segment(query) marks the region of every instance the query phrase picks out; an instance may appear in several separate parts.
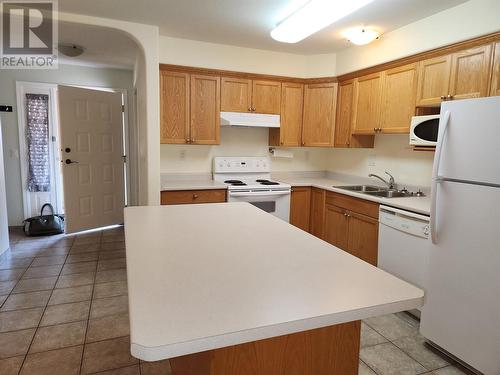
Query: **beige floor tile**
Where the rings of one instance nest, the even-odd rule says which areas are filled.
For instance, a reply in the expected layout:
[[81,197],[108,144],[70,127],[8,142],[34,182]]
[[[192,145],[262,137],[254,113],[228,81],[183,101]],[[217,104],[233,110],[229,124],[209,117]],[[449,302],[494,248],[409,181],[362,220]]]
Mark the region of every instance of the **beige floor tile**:
[[0,307],[2,306],[6,299],[7,299],[8,295],[2,295],[4,296],[0,296]]
[[14,269],[0,270],[0,282],[7,281],[18,280],[22,275],[25,271],[25,268],[21,268],[19,269]]
[[83,301],[85,302],[80,302],[63,304],[51,306],[48,306],[44,312],[40,326],[43,326],[59,324],[84,320],[88,319],[90,307],[90,301]]
[[139,365],[132,365],[134,366],[129,366],[117,369],[111,370],[95,373],[95,375],[139,375],[141,374],[140,370]]
[[61,289],[55,289],[53,292],[48,304],[52,305],[84,301],[91,299],[93,285],[85,285],[81,286]]
[[92,272],[96,271],[97,263],[96,261],[92,261],[90,262],[81,262],[77,263],[65,264],[61,272],[61,275],[66,275],[70,274],[83,273]]
[[88,273],[83,273],[64,275],[60,276],[56,284],[55,288],[65,288],[86,285],[94,284],[95,272],[86,272]]
[[120,258],[125,258],[126,256],[126,252],[123,248],[122,250],[117,250],[103,251],[99,253],[99,260],[104,260]]
[[119,234],[115,235],[111,235],[103,236],[101,240],[101,243],[118,242],[123,242],[125,241],[124,236],[124,234]]
[[94,261],[98,260],[99,256],[99,252],[89,252],[87,253],[82,253],[70,254],[67,259],[65,263],[76,263],[83,262]]
[[117,270],[113,270],[103,271],[97,272],[96,279],[96,283],[103,283],[115,281],[123,281],[127,279],[126,269],[115,269]]
[[360,361],[359,362],[358,375],[377,375],[374,371],[367,366],[364,362]]
[[15,294],[11,294],[7,299],[0,310],[1,311],[17,310],[22,309],[38,307],[43,307],[46,305],[51,294],[51,291],[42,291],[25,293]]
[[391,343],[385,343],[361,349],[360,354],[360,359],[364,362],[379,375],[413,375],[422,374],[427,371],[423,366],[411,358]]
[[130,335],[129,314],[123,314],[121,315],[113,315],[95,319],[90,319],[86,338],[86,342],[93,342],[115,338],[126,336]]
[[77,247],[83,245],[99,244],[101,240],[101,235],[90,235],[89,236],[81,237],[77,237],[74,241],[73,243],[73,247]]
[[[5,358],[23,355],[27,353],[32,339],[35,333],[36,329],[32,327],[32,329],[17,331],[12,332],[0,333],[0,358]],[[0,374],[4,374],[1,372],[0,370]]]
[[386,339],[373,329],[363,322],[362,321],[361,330],[361,339],[360,341],[361,347],[366,347],[375,345],[389,341]]
[[101,260],[98,263],[97,270],[99,271],[110,270],[115,269],[126,268],[126,259],[124,258],[117,258],[119,259]]
[[86,374],[129,366],[139,363],[137,359],[131,356],[130,351],[130,341],[128,337],[121,338],[103,341],[87,344],[85,346],[82,368],[82,374]]
[[13,311],[4,312],[0,313],[0,332],[6,332],[10,331],[26,329],[36,327],[40,321],[43,312],[43,308],[35,308],[33,309],[29,309]]
[[29,354],[26,358],[21,370],[21,375],[53,375],[57,374],[72,375],[78,375],[80,370],[81,358],[83,346],[78,346],[55,350],[46,352]]
[[125,249],[125,242],[123,241],[121,242],[116,242],[102,243],[100,248],[104,251],[115,250]]
[[44,256],[61,256],[66,255],[70,252],[70,247],[66,246],[64,247],[51,247],[43,249],[39,251],[37,256],[39,257]]
[[90,316],[91,320],[92,319],[98,318],[106,316],[119,314],[128,313],[128,296],[115,296],[117,297],[112,297],[100,299],[96,299],[92,301]]
[[393,343],[411,357],[416,360],[421,364],[428,370],[434,370],[439,368],[444,367],[450,364],[444,357],[439,355],[433,350],[428,348],[425,344],[425,338],[420,335],[416,335],[414,336],[410,336],[399,339],[393,342]]
[[41,278],[45,277],[58,276],[63,266],[61,265],[53,265],[51,266],[29,267],[21,279]]
[[172,374],[169,360],[163,360],[161,361],[149,362],[141,361],[140,365],[141,367],[141,375],[167,375]]
[[376,331],[386,338],[391,341],[404,337],[418,334],[418,327],[411,325],[404,320],[393,314],[388,314],[390,315],[385,315],[366,319],[363,321]]
[[127,295],[128,293],[127,281],[115,281],[113,282],[103,283],[99,284],[95,284],[93,298],[103,298],[116,296],[123,295]]
[[54,265],[59,265],[64,264],[64,263],[66,259],[66,255],[60,255],[56,256],[46,256],[36,257],[31,265],[33,267],[45,266]]
[[32,344],[30,348],[30,353],[34,353],[56,349],[59,349],[70,346],[74,346],[83,344],[85,340],[85,334],[87,325],[87,321],[79,321],[81,322],[76,322],[56,325],[38,328]]
[[10,293],[13,289],[16,284],[17,281],[13,280],[9,280],[11,281],[4,281],[0,282],[0,295],[5,295]]
[[0,374],[5,375],[18,375],[19,371],[24,360],[24,356],[20,356],[18,357],[14,357],[6,359],[0,360]]
[[33,259],[25,258],[15,259],[17,258],[9,258],[2,260],[0,263],[0,270],[11,269],[22,268],[26,268],[31,264]]
[[432,374],[437,375],[470,375],[470,372],[465,372],[465,371],[454,366],[449,366],[439,369],[433,371]]
[[20,280],[17,284],[13,290],[13,293],[20,293],[53,289],[54,286],[57,280],[56,276],[52,277],[28,279]]

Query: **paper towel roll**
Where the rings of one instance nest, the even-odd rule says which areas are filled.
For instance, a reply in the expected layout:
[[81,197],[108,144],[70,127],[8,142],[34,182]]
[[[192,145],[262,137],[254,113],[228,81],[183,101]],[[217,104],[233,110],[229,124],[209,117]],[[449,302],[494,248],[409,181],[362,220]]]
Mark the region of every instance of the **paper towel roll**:
[[270,149],[270,153],[271,153],[273,157],[284,158],[293,158],[293,154],[291,151],[275,149]]

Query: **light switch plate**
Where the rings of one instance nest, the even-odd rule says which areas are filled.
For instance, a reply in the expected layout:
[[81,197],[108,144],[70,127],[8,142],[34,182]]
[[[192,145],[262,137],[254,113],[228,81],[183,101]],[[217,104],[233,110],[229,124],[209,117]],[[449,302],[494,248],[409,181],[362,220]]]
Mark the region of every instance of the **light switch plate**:
[[373,154],[368,156],[368,166],[376,166],[376,155]]

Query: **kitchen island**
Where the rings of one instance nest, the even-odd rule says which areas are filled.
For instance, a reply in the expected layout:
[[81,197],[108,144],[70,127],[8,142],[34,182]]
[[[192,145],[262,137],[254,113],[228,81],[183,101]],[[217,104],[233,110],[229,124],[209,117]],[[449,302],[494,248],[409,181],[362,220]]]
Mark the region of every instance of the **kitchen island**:
[[299,229],[247,203],[200,204],[199,205],[131,207],[125,209],[125,228],[130,316],[131,352],[136,357],[150,362],[170,358],[173,375],[286,374],[344,375],[357,374],[359,350],[360,319],[421,307],[423,303],[423,291]]

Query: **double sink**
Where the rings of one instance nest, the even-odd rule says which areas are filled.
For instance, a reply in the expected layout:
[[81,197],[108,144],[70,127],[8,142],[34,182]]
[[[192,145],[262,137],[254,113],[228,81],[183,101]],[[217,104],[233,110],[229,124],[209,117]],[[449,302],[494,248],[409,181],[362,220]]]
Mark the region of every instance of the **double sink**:
[[333,186],[336,188],[357,192],[373,196],[388,198],[410,197],[414,195],[406,190],[402,190],[390,189],[382,187],[370,185],[354,185],[352,186]]

